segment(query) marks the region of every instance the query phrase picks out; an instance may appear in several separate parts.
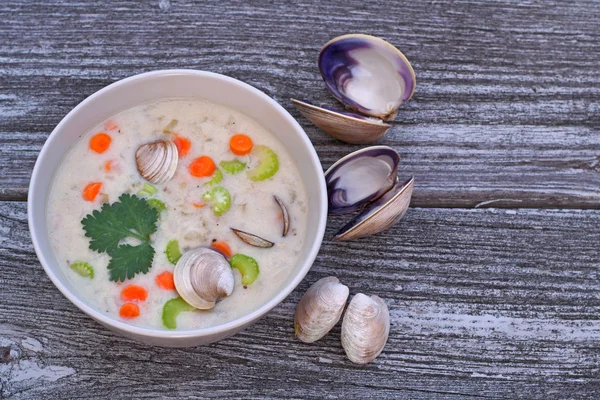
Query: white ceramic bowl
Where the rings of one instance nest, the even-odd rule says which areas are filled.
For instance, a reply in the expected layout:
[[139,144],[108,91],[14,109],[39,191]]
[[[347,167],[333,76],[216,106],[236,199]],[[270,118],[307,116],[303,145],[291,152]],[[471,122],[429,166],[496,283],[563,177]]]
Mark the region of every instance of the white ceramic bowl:
[[[301,127],[284,108],[262,92],[236,79],[213,73],[190,70],[165,70],[141,74],[114,83],[93,94],[68,113],[52,132],[42,149],[34,168],[29,188],[28,205],[28,219],[34,248],[43,267],[54,284],[73,304],[93,318],[115,332],[148,344],[175,347],[182,347],[206,344],[219,340],[236,333],[256,321],[279,303],[299,284],[311,267],[320,247],[324,233],[327,213],[327,194],[321,165],[312,144]],[[307,233],[301,254],[292,274],[274,297],[254,311],[235,320],[215,327],[192,330],[172,331],[137,327],[113,318],[91,307],[87,301],[79,295],[56,261],[48,240],[46,222],[46,202],[54,174],[72,145],[93,126],[121,111],[140,104],[171,97],[190,97],[203,98],[241,111],[252,117],[272,132],[285,146],[298,165],[308,196]]]

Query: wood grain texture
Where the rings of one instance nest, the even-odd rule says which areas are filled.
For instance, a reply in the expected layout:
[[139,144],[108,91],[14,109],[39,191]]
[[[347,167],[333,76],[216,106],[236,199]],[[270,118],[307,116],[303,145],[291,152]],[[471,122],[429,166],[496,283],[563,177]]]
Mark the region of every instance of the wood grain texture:
[[[403,222],[384,234],[354,242],[336,243],[329,241],[344,219],[331,219],[322,250],[306,279],[284,302],[256,324],[236,336],[210,346],[187,349],[168,349],[146,346],[117,337],[82,313],[63,297],[44,274],[33,253],[27,230],[25,203],[2,202],[0,212],[0,397],[19,399],[110,398],[172,398],[188,396],[196,398],[343,398],[354,399],[380,398],[443,399],[488,398],[508,399],[523,398],[556,399],[595,397],[600,389],[598,367],[600,360],[600,300],[599,211],[515,210],[411,209]],[[294,339],[292,326],[294,306],[311,283],[327,275],[335,275],[355,293],[361,292],[380,295],[388,304],[391,315],[390,338],[382,355],[374,363],[364,366],[352,365],[345,357],[339,342],[340,324],[324,339],[309,346]]]
[[26,196],[28,180],[36,156],[52,128],[81,100],[109,83],[140,72],[165,68],[196,68],[222,73],[248,82],[275,98],[301,122],[317,149],[325,168],[358,146],[343,144],[322,133],[292,108],[289,97],[303,98],[335,106],[316,69],[316,57],[321,45],[334,36],[351,32],[365,32],[383,37],[403,50],[415,67],[418,83],[414,99],[403,108],[391,132],[379,142],[397,147],[403,157],[402,174],[417,176],[413,205],[432,207],[472,207],[492,201],[495,207],[541,207],[598,208],[600,204],[600,74],[596,73],[600,55],[600,4],[596,1],[454,1],[450,2],[420,1],[405,2],[348,0],[332,2],[306,1],[296,2],[240,1],[200,3],[189,1],[22,1],[6,0],[0,3],[0,96],[0,199],[24,200]]
[[[394,399],[537,398],[542,399],[595,398],[600,391],[600,257],[598,253],[600,210],[555,210],[554,208],[600,208],[600,3],[592,0],[574,1],[357,1],[242,2],[148,1],[5,1],[0,2],[0,173],[0,201],[0,213],[0,398],[23,399],[188,398],[301,398]],[[402,223],[382,234],[355,242],[337,243],[329,241],[345,219],[331,217],[323,247],[311,272],[293,294],[258,323],[238,335],[210,346],[187,349],[150,348],[114,335],[75,308],[50,282],[35,257],[27,228],[25,203],[28,181],[36,157],[51,130],[78,102],[106,85],[136,73],[165,68],[194,68],[226,74],[254,85],[276,99],[298,119],[316,147],[324,168],[359,146],[341,143],[319,131],[290,105],[290,96],[335,106],[316,69],[316,57],[321,45],[334,36],[352,32],[375,34],[398,46],[414,64],[418,82],[414,99],[402,109],[389,134],[378,143],[394,146],[402,155],[401,175],[416,175],[413,207]],[[292,316],[295,305],[310,284],[327,275],[335,275],[354,292],[377,294],[389,304],[392,322],[390,339],[382,355],[372,364],[359,367],[348,362],[339,343],[339,325],[324,339],[309,346],[293,339]]]

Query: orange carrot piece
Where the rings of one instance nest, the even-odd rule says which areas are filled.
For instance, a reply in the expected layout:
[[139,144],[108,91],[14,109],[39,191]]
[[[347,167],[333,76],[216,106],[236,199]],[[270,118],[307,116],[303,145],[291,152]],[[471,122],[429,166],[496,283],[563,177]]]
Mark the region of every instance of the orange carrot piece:
[[172,272],[166,271],[156,276],[155,280],[157,285],[161,288],[167,290],[174,290],[175,288],[174,280]]
[[212,249],[213,248],[228,258],[231,258],[232,254],[231,248],[230,247],[226,242],[222,241],[216,241],[211,244]]
[[112,140],[110,136],[103,132],[102,132],[93,136],[90,140],[89,147],[94,151],[98,153],[104,153],[108,149],[110,145]]
[[216,170],[216,166],[214,162],[210,157],[206,156],[201,156],[193,161],[188,167],[188,169],[191,175],[197,177],[208,177],[212,175]]
[[179,157],[185,157],[189,152],[191,148],[191,142],[188,138],[182,137],[174,133],[173,141],[175,144],[178,150]]
[[105,162],[104,167],[105,172],[111,172],[113,167],[113,160],[109,160]]
[[232,136],[230,140],[230,148],[233,153],[237,155],[244,155],[249,154],[253,147],[253,143],[251,138],[246,135],[242,134],[237,134]]
[[113,122],[114,121],[109,120],[104,123],[104,128],[109,131],[116,130],[118,129],[118,125]]
[[192,203],[192,205],[196,208],[200,209],[205,207],[205,204],[203,203]]
[[86,186],[83,191],[82,194],[83,199],[90,202],[94,201],[100,191],[102,187],[102,183],[100,182],[93,182],[86,185]]
[[146,289],[138,285],[128,285],[122,290],[121,294],[121,298],[123,302],[130,301],[145,301],[148,294]]
[[130,303],[125,303],[120,309],[119,314],[122,318],[126,318],[129,319],[138,317],[140,314],[140,310],[137,304]]

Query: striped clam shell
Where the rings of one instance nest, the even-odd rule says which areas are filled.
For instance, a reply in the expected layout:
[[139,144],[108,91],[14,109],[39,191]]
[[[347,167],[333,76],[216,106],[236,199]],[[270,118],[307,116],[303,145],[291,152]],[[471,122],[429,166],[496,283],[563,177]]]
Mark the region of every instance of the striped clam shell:
[[176,146],[172,141],[164,140],[157,140],[157,141],[141,145],[137,150],[135,155],[137,168],[141,176],[148,181],[155,184],[164,183],[170,180],[175,173],[178,163],[178,150]]

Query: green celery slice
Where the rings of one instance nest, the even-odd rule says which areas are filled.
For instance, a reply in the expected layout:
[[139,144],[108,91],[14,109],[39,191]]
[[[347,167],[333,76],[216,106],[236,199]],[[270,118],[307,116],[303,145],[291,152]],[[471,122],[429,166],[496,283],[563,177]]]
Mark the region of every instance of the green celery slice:
[[259,159],[259,165],[254,168],[254,169],[247,171],[247,177],[252,181],[263,181],[270,178],[276,174],[279,168],[278,155],[265,145],[257,145],[251,153]]
[[178,241],[176,240],[172,240],[170,241],[169,241],[166,247],[165,253],[168,260],[170,262],[175,265],[179,260],[181,258],[182,254],[180,250]]
[[94,277],[94,269],[89,263],[80,261],[76,261],[70,265],[70,269],[77,273],[79,275],[83,277],[87,277],[92,278]]
[[234,160],[225,161],[221,161],[219,164],[224,171],[230,174],[236,174],[242,172],[246,167],[246,163],[244,163],[236,159],[232,159]]
[[153,186],[149,184],[145,183],[144,183],[143,187],[144,188],[137,192],[138,195],[144,195],[149,197],[156,193],[157,191],[157,189]]
[[221,216],[230,209],[231,205],[231,197],[229,192],[222,186],[218,186],[203,194],[202,199],[206,202],[212,203],[213,207],[213,213],[217,216]]
[[186,312],[193,311],[196,309],[187,303],[180,297],[176,297],[166,302],[163,307],[162,316],[162,321],[165,327],[169,329],[176,329],[176,322],[177,316],[182,312]]
[[232,255],[230,262],[230,265],[234,268],[239,270],[242,276],[242,284],[247,285],[253,283],[259,275],[259,266],[255,259],[240,253]]
[[215,173],[213,175],[212,179],[205,184],[205,185],[209,185],[207,186],[218,184],[223,181],[223,175],[222,173],[218,168]]
[[162,211],[166,210],[167,208],[165,204],[165,203],[160,200],[156,199],[150,199],[146,200],[149,206],[155,209],[160,213]]

